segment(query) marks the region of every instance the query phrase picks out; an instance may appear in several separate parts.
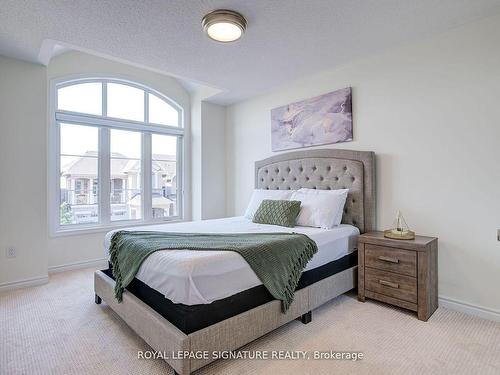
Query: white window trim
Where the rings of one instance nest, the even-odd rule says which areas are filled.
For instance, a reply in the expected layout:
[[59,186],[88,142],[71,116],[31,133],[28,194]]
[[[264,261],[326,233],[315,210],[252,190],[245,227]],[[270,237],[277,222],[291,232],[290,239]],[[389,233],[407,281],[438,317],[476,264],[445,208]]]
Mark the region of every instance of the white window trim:
[[[145,85],[124,78],[107,74],[90,76],[75,75],[51,80],[49,85],[48,158],[48,199],[49,233],[51,237],[102,232],[118,228],[162,223],[183,221],[185,216],[185,202],[184,185],[186,177],[184,165],[185,139],[185,119],[183,107],[160,92]],[[60,180],[59,176],[60,166],[60,122],[99,127],[99,161],[98,168],[99,190],[99,204],[99,223],[95,224],[60,225]],[[142,179],[143,193],[141,197],[143,201],[143,218],[139,220],[127,220],[110,222],[110,188],[109,184],[110,172],[110,129],[123,129],[140,131],[142,135]],[[177,216],[152,219],[151,143],[151,134],[177,135]],[[91,82],[102,82],[103,91],[102,95],[103,117],[67,111],[57,110],[57,89],[75,84]],[[145,121],[141,122],[107,117],[106,111],[107,105],[107,83],[118,83],[134,87],[144,91],[145,109]],[[148,94],[156,95],[177,110],[179,114],[179,127],[150,123],[148,116]]]

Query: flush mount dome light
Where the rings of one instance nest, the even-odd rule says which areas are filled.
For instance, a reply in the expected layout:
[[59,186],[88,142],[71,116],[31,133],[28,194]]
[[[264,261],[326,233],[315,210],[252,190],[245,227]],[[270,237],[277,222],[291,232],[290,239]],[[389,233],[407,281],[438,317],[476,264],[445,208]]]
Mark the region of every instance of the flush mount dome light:
[[229,10],[216,10],[204,16],[202,20],[202,25],[204,30],[211,39],[220,42],[230,42],[238,40],[243,34],[245,32],[247,23],[246,19],[239,13]]

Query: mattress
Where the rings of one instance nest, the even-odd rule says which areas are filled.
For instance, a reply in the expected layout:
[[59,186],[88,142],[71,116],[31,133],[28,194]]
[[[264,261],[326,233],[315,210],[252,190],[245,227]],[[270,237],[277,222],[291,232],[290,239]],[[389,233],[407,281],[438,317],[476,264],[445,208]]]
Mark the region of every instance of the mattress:
[[[166,297],[134,277],[131,283],[127,286],[126,291],[137,297],[183,332],[188,334],[207,327],[274,300],[274,298],[263,285],[257,286],[216,301],[210,304],[188,305],[174,303]],[[296,289],[299,290],[338,273],[356,266],[357,262],[357,250],[334,261],[308,271],[303,272]],[[114,279],[111,264],[109,269],[103,270],[105,274]]]
[[[170,301],[177,304],[190,305],[208,304],[234,295],[262,284],[253,271],[242,257],[235,252],[223,251],[193,251],[180,249],[155,252],[144,261],[135,278],[163,295]],[[307,265],[305,271],[313,270],[343,257],[353,251],[356,245],[356,239],[359,234],[358,228],[350,225],[341,225],[329,230],[319,228],[303,227],[287,228],[273,225],[257,224],[244,217],[234,217],[221,219],[178,223],[172,223],[129,228],[123,230],[144,230],[170,232],[212,233],[256,233],[289,232],[303,233],[315,241],[319,250]],[[114,231],[107,233],[105,240],[105,248],[109,249],[110,240]]]

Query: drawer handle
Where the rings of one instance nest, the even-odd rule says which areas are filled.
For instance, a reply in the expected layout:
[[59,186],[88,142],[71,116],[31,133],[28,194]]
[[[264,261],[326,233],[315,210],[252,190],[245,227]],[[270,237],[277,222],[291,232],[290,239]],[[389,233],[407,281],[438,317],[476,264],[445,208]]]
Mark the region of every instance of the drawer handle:
[[378,259],[382,261],[398,264],[399,263],[399,259],[390,257],[383,256],[379,256]]
[[399,284],[384,280],[379,280],[379,284],[386,286],[388,286],[394,288],[399,288]]

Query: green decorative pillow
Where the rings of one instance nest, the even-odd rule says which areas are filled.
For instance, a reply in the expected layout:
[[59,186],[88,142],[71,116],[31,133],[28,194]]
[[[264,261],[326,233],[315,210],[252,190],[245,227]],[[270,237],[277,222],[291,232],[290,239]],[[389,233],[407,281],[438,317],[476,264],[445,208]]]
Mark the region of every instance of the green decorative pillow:
[[264,199],[254,215],[253,222],[255,223],[276,225],[288,227],[294,227],[296,218],[300,211],[301,202],[292,200],[274,200]]

